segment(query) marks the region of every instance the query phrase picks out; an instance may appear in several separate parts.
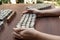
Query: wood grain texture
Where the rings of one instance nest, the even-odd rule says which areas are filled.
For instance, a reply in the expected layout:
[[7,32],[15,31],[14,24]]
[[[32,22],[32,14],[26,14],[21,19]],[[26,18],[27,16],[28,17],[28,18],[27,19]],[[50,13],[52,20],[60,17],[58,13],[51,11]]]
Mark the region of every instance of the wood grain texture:
[[[12,22],[8,24],[5,20],[5,22],[4,26],[5,24],[4,28],[0,33],[0,40],[15,40],[13,37],[12,31],[13,33],[13,28],[17,26],[16,25],[19,21],[22,15],[22,11],[26,10],[26,6],[27,6],[29,5],[21,4],[12,5],[10,4],[6,4],[4,5],[0,5],[0,10],[3,9],[11,9],[15,11],[16,11],[16,16],[12,21]],[[36,30],[47,33],[56,35],[60,35],[60,21],[59,17],[43,17],[41,18],[37,18],[35,26]]]

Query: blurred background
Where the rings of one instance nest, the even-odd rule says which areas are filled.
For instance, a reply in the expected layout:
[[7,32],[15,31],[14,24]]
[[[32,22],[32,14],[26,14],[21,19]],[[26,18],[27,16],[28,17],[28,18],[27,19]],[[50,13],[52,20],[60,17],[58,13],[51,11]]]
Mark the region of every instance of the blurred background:
[[34,4],[43,3],[47,3],[54,4],[56,6],[60,6],[60,0],[0,0],[0,5],[5,4],[17,4],[21,3],[28,4]]

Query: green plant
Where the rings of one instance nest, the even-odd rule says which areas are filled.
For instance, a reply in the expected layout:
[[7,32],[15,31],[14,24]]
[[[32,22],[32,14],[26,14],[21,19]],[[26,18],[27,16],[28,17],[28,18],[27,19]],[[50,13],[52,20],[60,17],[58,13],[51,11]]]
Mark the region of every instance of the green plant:
[[43,0],[37,0],[37,3],[43,3]]
[[4,3],[8,3],[9,0],[2,0],[3,2]]
[[23,3],[25,1],[23,0],[17,0],[20,2],[18,3]]
[[47,0],[50,1],[52,0]]
[[2,0],[0,0],[0,6],[2,4]]
[[60,6],[60,0],[57,0],[57,2]]

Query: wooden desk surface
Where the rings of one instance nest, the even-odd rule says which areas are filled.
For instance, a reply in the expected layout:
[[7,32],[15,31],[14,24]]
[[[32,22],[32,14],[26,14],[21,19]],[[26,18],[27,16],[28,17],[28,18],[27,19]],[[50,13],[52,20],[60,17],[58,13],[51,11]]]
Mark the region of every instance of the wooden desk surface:
[[[2,9],[8,9],[6,8],[11,9],[17,12],[16,16],[12,21],[12,22],[8,24],[8,23],[5,22],[4,26],[5,25],[3,30],[2,31],[1,33],[0,31],[0,40],[14,40],[13,35],[12,36],[13,29],[12,28],[16,27],[16,25],[19,21],[21,17],[22,13],[21,12],[25,10],[27,5],[22,4],[24,5],[20,4],[12,5],[8,4],[10,5],[6,4],[5,5],[1,5],[0,7],[0,11]],[[38,18],[36,22],[35,29],[36,27],[36,30],[47,33],[56,35],[60,35],[60,19],[57,17],[45,17],[43,18]]]

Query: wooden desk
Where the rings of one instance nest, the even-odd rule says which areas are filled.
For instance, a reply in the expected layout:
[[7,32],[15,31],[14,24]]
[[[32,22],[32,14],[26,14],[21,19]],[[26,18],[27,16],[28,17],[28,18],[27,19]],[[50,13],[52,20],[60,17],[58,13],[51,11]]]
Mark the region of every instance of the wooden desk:
[[[0,40],[15,40],[13,37],[13,33],[12,35],[13,29],[12,28],[16,27],[16,25],[19,21],[21,17],[22,13],[21,12],[25,10],[27,5],[22,4],[24,5],[20,4],[12,5],[8,4],[10,5],[6,4],[5,5],[1,5],[0,7],[0,11],[2,9],[7,9],[8,8],[13,10],[17,12],[16,16],[9,24],[5,22],[4,26],[5,24],[5,26],[3,30],[2,31],[1,33],[0,31]],[[60,19],[57,17],[46,17],[44,18],[38,18],[36,22],[36,27],[35,25],[36,30],[47,33],[51,34],[60,35]]]

